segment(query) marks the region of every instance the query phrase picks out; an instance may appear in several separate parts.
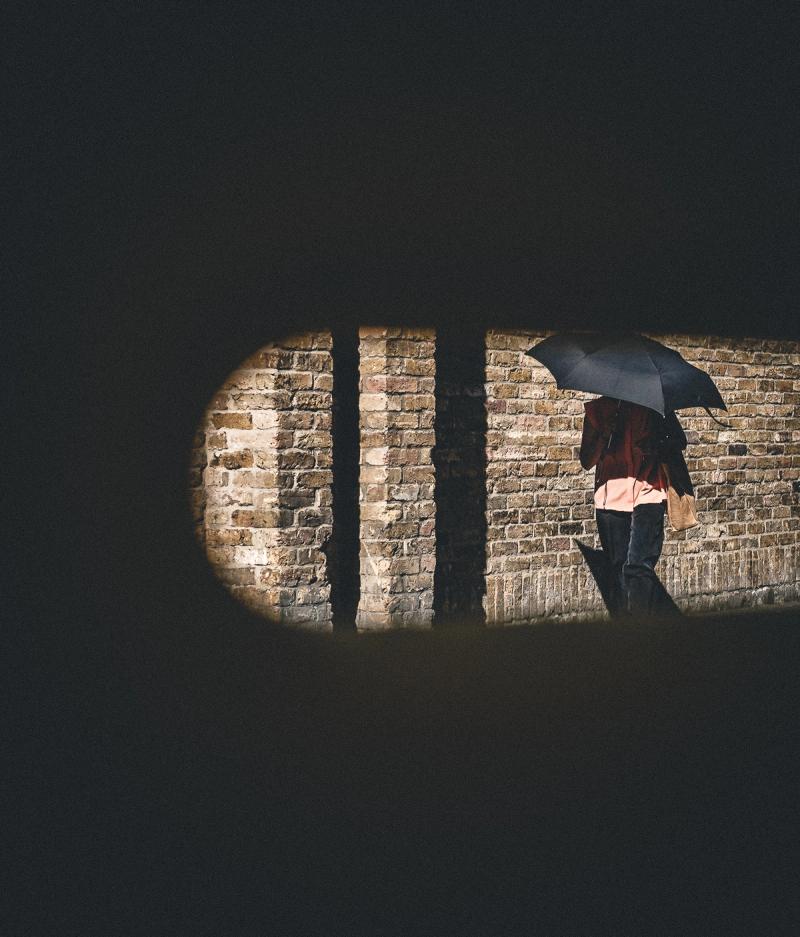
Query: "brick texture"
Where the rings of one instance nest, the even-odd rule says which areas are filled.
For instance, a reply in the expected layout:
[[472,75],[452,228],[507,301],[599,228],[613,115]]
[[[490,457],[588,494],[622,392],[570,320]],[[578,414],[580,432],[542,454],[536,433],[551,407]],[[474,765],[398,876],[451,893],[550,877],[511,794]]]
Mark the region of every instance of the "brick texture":
[[[721,416],[732,428],[719,427],[703,410],[681,411],[680,417],[688,437],[687,461],[695,486],[701,526],[680,533],[668,529],[657,572],[680,608],[693,611],[800,599],[800,499],[794,485],[800,473],[800,373],[800,348],[796,343],[650,333],[651,337],[672,347],[713,376],[730,410]],[[592,472],[583,472],[578,460],[584,401],[593,395],[558,390],[550,373],[523,352],[550,333],[489,331],[486,344],[487,438],[487,623],[500,625],[547,617],[581,618],[602,612],[602,601],[574,540],[599,548],[594,520]]]
[[192,505],[198,536],[215,571],[235,596],[245,604],[280,621],[323,630],[330,628],[331,614],[324,548],[331,532],[331,334],[322,332],[293,336],[258,350],[230,375],[211,402],[195,442],[192,464]]
[[435,527],[434,474],[431,456],[434,440],[434,336],[433,331],[383,328],[362,328],[360,332],[360,412],[361,442],[360,497],[360,547],[361,593],[356,622],[359,629],[371,630],[395,627],[428,627],[433,619],[433,576],[435,564]]

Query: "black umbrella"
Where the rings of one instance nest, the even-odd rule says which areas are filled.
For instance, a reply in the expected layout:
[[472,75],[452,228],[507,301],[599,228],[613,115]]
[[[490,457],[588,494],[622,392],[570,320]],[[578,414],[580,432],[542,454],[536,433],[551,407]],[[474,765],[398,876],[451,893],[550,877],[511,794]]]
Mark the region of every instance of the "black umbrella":
[[543,340],[526,353],[546,366],[554,376],[559,388],[589,392],[642,405],[656,411],[662,415],[671,410],[694,407],[727,409],[715,384],[707,373],[689,363],[677,352],[656,341],[637,334],[579,333],[559,333]]

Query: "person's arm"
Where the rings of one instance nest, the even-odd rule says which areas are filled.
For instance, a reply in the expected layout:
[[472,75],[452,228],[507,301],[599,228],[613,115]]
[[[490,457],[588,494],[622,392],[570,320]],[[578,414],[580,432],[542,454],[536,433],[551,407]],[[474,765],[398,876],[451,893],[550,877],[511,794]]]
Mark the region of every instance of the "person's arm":
[[593,409],[587,404],[585,408],[582,436],[579,458],[581,465],[584,469],[589,469],[597,464],[609,439],[608,433],[596,422],[597,418]]

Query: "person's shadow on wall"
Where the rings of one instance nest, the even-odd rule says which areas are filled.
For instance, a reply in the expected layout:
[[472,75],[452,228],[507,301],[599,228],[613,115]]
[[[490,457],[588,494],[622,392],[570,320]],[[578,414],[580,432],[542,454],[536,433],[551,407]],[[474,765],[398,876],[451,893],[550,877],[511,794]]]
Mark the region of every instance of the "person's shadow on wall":
[[[606,608],[613,617],[611,592],[612,568],[603,550],[590,547],[581,541],[576,539],[576,543],[579,548],[597,586]],[[666,614],[670,616],[682,616],[682,613],[662,584],[658,581],[657,589],[661,593],[658,597],[659,607],[666,610]]]

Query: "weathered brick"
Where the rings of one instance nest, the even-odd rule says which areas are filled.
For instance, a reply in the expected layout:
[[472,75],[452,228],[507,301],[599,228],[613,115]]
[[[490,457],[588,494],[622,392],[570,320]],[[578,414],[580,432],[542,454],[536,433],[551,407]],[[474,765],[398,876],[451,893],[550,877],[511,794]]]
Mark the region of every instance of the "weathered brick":
[[266,527],[279,527],[284,519],[279,510],[233,510],[231,517],[231,522],[234,527],[251,527],[255,528]]
[[398,465],[403,466],[420,464],[421,460],[421,449],[409,448],[402,446],[396,447],[388,447],[387,451],[386,460],[386,465]]
[[318,373],[326,373],[332,371],[332,359],[330,354],[326,351],[307,351],[298,353],[294,357],[293,368],[299,371],[306,371]]
[[312,469],[315,465],[315,459],[312,453],[299,449],[280,450],[277,454],[277,464],[282,469]]
[[385,390],[390,393],[396,393],[400,392],[407,393],[416,393],[419,385],[419,382],[417,378],[405,375],[390,375],[385,378]]
[[307,372],[288,371],[276,374],[273,380],[273,385],[276,389],[285,390],[310,390],[314,385],[313,373]]
[[311,489],[321,488],[332,484],[332,473],[328,470],[315,470],[313,471],[302,471],[297,473],[297,485],[304,488]]
[[206,534],[206,540],[208,544],[228,545],[249,544],[252,542],[252,531],[247,529],[234,529],[224,528],[222,529],[209,529]]
[[402,410],[409,411],[432,410],[435,406],[435,402],[431,394],[405,394],[401,396],[402,404]]
[[261,350],[245,362],[255,368],[266,368],[270,369],[289,368],[292,366],[292,355],[290,351],[282,350],[274,348],[266,348]]
[[212,457],[210,463],[212,465],[220,465],[227,469],[232,470],[249,467],[253,465],[253,454],[251,450],[239,450],[215,453]]
[[331,397],[330,393],[314,391],[298,391],[293,395],[292,402],[292,406],[299,409],[312,410],[328,409],[331,405]]
[[211,419],[214,427],[218,429],[227,427],[231,428],[248,429],[252,428],[252,417],[250,413],[244,412],[218,412],[211,414]]
[[206,444],[209,451],[228,448],[227,437],[224,432],[216,432],[212,433],[209,433],[207,439]]

